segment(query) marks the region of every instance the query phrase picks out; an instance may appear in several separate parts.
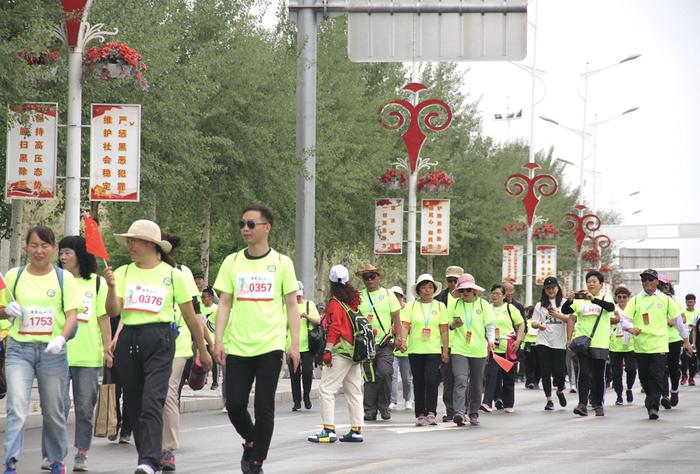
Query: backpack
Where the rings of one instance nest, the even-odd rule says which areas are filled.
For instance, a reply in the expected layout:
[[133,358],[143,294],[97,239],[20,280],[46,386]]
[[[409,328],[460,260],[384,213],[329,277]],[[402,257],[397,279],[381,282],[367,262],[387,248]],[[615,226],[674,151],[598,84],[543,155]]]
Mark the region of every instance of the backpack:
[[[61,293],[61,308],[65,316],[63,283],[64,279],[64,270],[60,267],[54,265],[55,270],[59,284],[59,288]],[[12,295],[16,295],[16,291],[17,285],[21,275],[24,271],[27,266],[23,265],[19,267],[13,286]],[[78,325],[77,322],[72,332],[66,340],[71,340],[76,336],[78,329]],[[97,283],[97,287],[99,291],[99,276],[98,274]]]
[[337,299],[336,299],[343,307],[347,313],[350,320],[354,335],[353,340],[353,348],[352,361],[359,362],[374,358],[376,354],[375,338],[373,329],[367,318],[359,311],[355,312],[349,306]]

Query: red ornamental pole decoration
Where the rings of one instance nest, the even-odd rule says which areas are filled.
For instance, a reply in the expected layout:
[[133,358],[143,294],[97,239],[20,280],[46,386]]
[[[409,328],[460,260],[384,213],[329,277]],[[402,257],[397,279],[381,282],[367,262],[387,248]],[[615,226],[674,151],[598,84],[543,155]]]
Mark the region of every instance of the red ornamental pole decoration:
[[[394,99],[381,108],[379,112],[379,123],[387,129],[394,130],[403,128],[408,120],[408,126],[402,136],[408,153],[411,173],[416,172],[416,167],[422,146],[427,137],[421,128],[421,123],[430,131],[438,132],[446,129],[452,122],[452,112],[450,108],[444,101],[437,99],[430,99],[419,102],[414,106],[411,102],[403,99]],[[417,99],[419,92],[428,89],[425,85],[417,83],[409,83],[402,89],[414,93]],[[428,108],[437,109],[426,112],[421,121],[421,113]]]
[[592,248],[597,250],[600,249],[607,249],[611,247],[612,242],[608,235],[602,234],[598,235],[589,235],[587,236],[591,242]]
[[[593,233],[601,227],[601,220],[596,214],[590,213],[583,214],[587,206],[579,204],[575,206],[577,212],[566,213],[564,217],[567,226],[565,230],[572,232],[575,238],[577,246],[577,250],[580,254],[584,240],[587,237],[593,241],[593,238],[586,233],[589,232]],[[601,236],[607,238],[608,244],[604,248],[608,248],[610,245],[610,239],[605,236]]]
[[506,193],[512,196],[519,196],[524,193],[526,193],[522,200],[526,212],[527,218],[528,226],[532,226],[536,209],[542,197],[552,197],[558,190],[558,183],[555,177],[547,174],[543,174],[535,176],[534,172],[541,167],[535,163],[526,163],[523,168],[533,173],[533,178],[521,173],[513,174],[507,178],[504,184]]
[[77,44],[80,26],[82,19],[83,13],[87,0],[60,0],[63,8],[66,24],[67,39],[69,47],[74,48]]

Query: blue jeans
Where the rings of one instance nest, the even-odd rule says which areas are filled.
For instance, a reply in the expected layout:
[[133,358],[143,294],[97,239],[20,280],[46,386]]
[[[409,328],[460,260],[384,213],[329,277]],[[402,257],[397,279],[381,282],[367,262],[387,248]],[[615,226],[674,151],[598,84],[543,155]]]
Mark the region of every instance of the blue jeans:
[[407,402],[411,400],[412,396],[412,377],[408,357],[401,357],[395,356],[393,363],[392,385],[391,394],[391,402],[396,404],[398,401],[398,383],[399,371],[401,375],[404,400]]
[[45,353],[46,343],[24,343],[10,340],[7,350],[6,369],[7,387],[7,425],[5,437],[5,463],[18,461],[23,447],[23,433],[29,410],[33,378],[37,377],[42,412],[46,453],[50,462],[63,461],[67,454],[67,443],[66,420],[64,412],[64,389],[68,374],[67,354],[65,348],[57,355]]

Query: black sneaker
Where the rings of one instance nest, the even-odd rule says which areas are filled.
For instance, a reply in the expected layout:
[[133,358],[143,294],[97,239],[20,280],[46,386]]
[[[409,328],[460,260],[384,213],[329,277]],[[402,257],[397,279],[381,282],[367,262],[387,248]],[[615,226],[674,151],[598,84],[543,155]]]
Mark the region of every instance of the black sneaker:
[[626,399],[627,403],[632,403],[634,399],[633,395],[633,391],[631,389],[627,389],[626,392]]
[[617,395],[617,396],[616,400],[615,405],[619,406],[623,405],[623,399],[621,395]]
[[465,418],[463,414],[459,413],[456,413],[453,418],[454,423],[458,426],[464,426],[465,422]]
[[598,406],[594,408],[595,414],[597,417],[605,416],[603,406]]
[[388,408],[380,408],[379,410],[381,417],[382,420],[390,420],[391,418],[391,414]]
[[364,420],[367,421],[376,421],[377,417],[377,414],[375,413],[371,414],[366,412],[364,416]]
[[442,418],[442,422],[447,423],[451,421],[452,421],[452,417],[448,416],[450,415],[445,414]]
[[679,401],[679,392],[678,390],[676,391],[671,391],[670,402],[671,406],[674,407],[678,405]]
[[550,411],[554,410],[554,403],[551,401],[553,400],[548,400],[543,410]]
[[659,414],[657,409],[653,408],[649,408],[651,409],[648,409],[648,415],[650,420],[656,420],[659,418]]
[[503,401],[501,399],[497,399],[496,401],[495,399],[495,408],[498,410],[502,410],[504,407]]
[[662,397],[660,402],[664,409],[668,410],[672,408],[671,400],[667,397]]
[[312,404],[310,398],[306,398],[304,399],[304,403],[305,409],[307,409],[308,410],[312,408]]
[[295,412],[300,410],[301,408],[301,403],[299,401],[295,401],[291,410]]
[[242,473],[246,474],[250,472],[250,461],[253,447],[246,447],[246,443],[243,443],[243,452],[240,464]]
[[247,471],[251,474],[264,474],[262,467],[263,462],[258,460],[251,460],[249,464],[249,471]]
[[563,391],[557,391],[556,394],[558,398],[559,403],[561,407],[566,407],[567,405],[567,401],[565,395]]
[[578,415],[581,416],[588,416],[588,413],[586,405],[582,404],[578,404],[576,408],[574,408],[573,412]]

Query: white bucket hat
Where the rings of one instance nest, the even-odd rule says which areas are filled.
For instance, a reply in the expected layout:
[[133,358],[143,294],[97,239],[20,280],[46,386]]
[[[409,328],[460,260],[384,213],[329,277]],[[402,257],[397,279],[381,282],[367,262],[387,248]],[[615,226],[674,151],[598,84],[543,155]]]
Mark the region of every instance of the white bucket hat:
[[166,253],[170,253],[172,246],[167,240],[161,240],[161,231],[159,226],[154,222],[146,219],[133,222],[125,234],[115,234],[115,238],[120,244],[125,245],[128,238],[138,239],[154,243],[162,249]]
[[296,296],[303,296],[304,294],[304,286],[302,282],[301,281],[297,281],[298,286],[298,290],[296,294]]
[[404,293],[403,289],[399,286],[395,286],[391,288],[390,287],[390,291],[397,294],[401,295],[402,297],[405,296]]
[[433,284],[435,290],[433,295],[439,294],[442,289],[442,285],[440,282],[436,282],[433,277],[429,274],[421,274],[417,279],[416,283],[412,287],[412,293],[416,298],[420,298],[416,290],[417,288],[422,282],[429,281]]
[[329,272],[329,280],[336,283],[347,284],[349,280],[349,270],[344,266],[339,264],[332,267]]

